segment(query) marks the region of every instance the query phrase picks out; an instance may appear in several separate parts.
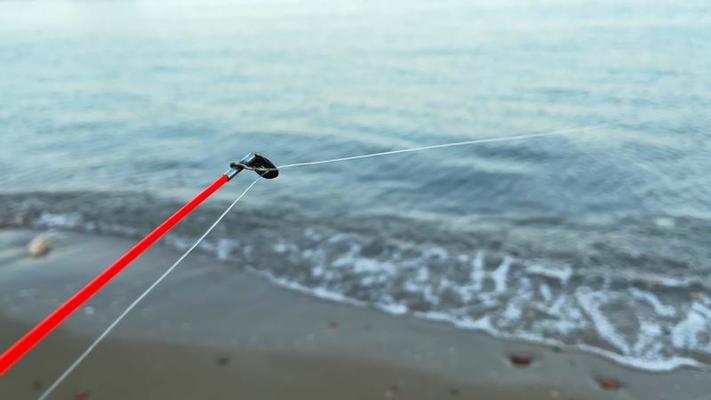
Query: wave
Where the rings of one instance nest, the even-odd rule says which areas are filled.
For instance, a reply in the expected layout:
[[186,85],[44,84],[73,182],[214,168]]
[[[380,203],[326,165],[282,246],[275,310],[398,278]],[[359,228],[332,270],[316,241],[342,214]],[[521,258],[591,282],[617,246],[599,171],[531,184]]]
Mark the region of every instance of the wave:
[[[685,366],[700,367],[711,365],[711,283],[708,277],[711,246],[703,232],[710,230],[705,221],[669,218],[643,219],[622,218],[614,221],[529,218],[474,220],[458,227],[424,219],[366,216],[343,217],[337,221],[287,210],[240,209],[231,214],[198,249],[226,263],[251,270],[284,287],[334,301],[378,308],[392,314],[412,314],[417,317],[446,322],[462,329],[482,331],[495,336],[584,349],[640,369],[662,371]],[[79,193],[26,193],[0,196],[0,227],[23,227],[72,230],[135,237],[151,229],[180,204],[144,194],[83,192]],[[191,217],[166,238],[165,244],[185,250],[223,209],[210,204]]]

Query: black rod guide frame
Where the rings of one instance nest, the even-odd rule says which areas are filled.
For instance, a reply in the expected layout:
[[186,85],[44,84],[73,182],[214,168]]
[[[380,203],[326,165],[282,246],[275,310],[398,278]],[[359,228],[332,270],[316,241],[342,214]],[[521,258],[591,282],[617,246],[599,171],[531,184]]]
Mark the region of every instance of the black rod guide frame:
[[245,169],[254,171],[265,179],[275,179],[279,174],[279,170],[268,158],[256,153],[249,153],[239,161],[230,163],[230,170],[224,173],[230,180],[240,172]]

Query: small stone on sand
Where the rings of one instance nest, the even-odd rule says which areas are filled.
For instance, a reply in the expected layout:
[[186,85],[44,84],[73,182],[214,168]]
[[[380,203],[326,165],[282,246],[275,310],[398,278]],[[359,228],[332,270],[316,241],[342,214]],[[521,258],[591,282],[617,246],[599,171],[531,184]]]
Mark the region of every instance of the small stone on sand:
[[609,390],[617,390],[621,389],[623,385],[620,381],[610,378],[600,378],[597,380],[599,385],[602,389]]
[[39,257],[47,254],[52,248],[53,243],[47,236],[40,234],[31,240],[27,246],[28,253],[33,257]]
[[509,358],[511,362],[514,366],[521,367],[526,367],[530,365],[532,361],[532,357],[530,355],[524,354],[512,354]]
[[75,398],[77,400],[89,400],[90,398],[90,393],[87,391],[86,391],[76,395]]

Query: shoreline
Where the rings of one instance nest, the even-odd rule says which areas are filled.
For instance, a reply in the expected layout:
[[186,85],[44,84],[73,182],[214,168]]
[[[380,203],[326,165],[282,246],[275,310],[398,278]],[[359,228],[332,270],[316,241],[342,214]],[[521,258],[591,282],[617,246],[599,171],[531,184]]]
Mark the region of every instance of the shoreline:
[[[266,280],[203,255],[195,254],[125,320],[70,378],[57,393],[70,398],[85,389],[101,398],[194,398],[201,393],[204,398],[234,398],[235,390],[250,398],[390,398],[553,399],[663,399],[700,400],[711,391],[710,373],[682,368],[670,373],[651,373],[625,367],[597,356],[577,351],[501,339],[410,316],[394,316],[377,310],[327,301],[276,286]],[[1,230],[0,239],[0,346],[7,347],[31,322],[43,317],[49,310],[131,244],[130,240],[65,232],[54,232],[56,248],[45,258],[31,259],[24,255],[24,246],[36,232],[21,230]],[[0,381],[0,398],[33,398],[66,367],[121,310],[180,254],[160,244],[133,266]],[[601,388],[600,381],[617,380],[623,387],[613,390]],[[516,365],[510,361],[513,356],[529,357],[529,365]]]

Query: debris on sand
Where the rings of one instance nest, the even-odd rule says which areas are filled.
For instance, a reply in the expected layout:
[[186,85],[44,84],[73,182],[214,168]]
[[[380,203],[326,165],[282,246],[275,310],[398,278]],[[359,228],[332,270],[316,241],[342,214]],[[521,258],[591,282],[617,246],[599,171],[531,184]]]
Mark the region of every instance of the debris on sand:
[[85,391],[81,393],[78,393],[75,397],[76,400],[89,400],[90,398],[90,393],[87,391]]
[[597,379],[599,385],[602,389],[609,390],[617,390],[621,389],[623,385],[622,384],[621,382],[615,379],[609,378],[601,378]]
[[513,365],[517,367],[528,367],[531,363],[533,359],[533,357],[527,354],[511,354],[509,358],[511,363]]
[[28,243],[27,248],[28,253],[33,257],[38,257],[46,255],[53,248],[53,243],[51,239],[44,234],[40,234],[35,237]]

